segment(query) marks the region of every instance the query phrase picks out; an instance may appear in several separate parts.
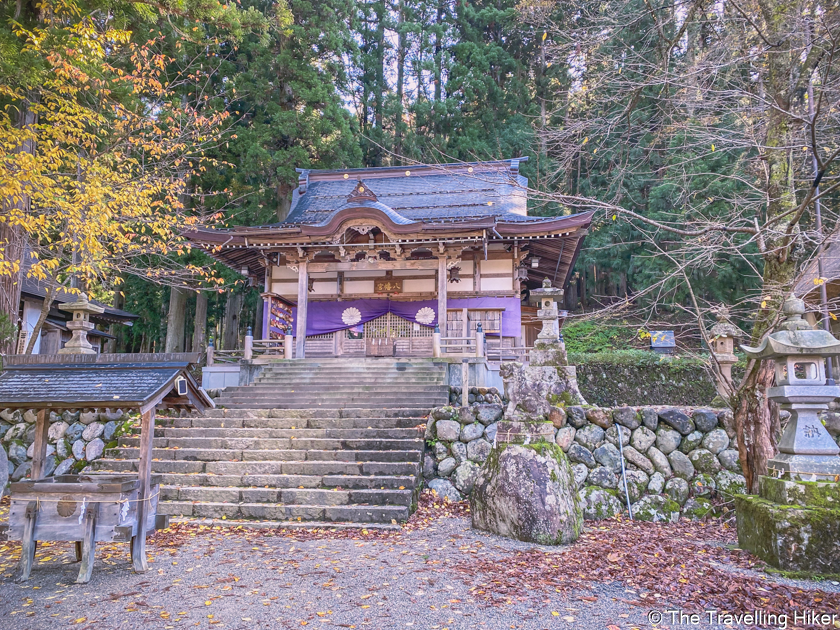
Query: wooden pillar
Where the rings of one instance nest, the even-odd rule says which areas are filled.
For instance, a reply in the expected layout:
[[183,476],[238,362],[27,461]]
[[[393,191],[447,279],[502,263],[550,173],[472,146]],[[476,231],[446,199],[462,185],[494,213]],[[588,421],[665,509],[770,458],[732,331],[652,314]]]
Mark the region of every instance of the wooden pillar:
[[138,521],[136,534],[132,541],[132,555],[134,570],[139,573],[147,571],[148,565],[145,548],[146,538],[146,522],[151,500],[150,495],[150,487],[152,456],[152,445],[154,430],[155,412],[154,408],[142,414],[139,450],[139,462],[138,469],[140,485],[136,512]]
[[37,414],[34,445],[33,450],[32,466],[30,476],[32,480],[37,480],[43,478],[43,474],[48,437],[49,424],[46,419],[48,413],[46,409],[40,409]]
[[438,322],[442,336],[445,338],[447,335],[447,284],[448,280],[447,273],[447,258],[444,256],[439,258],[438,275]]
[[300,359],[305,358],[305,346],[307,322],[308,298],[308,270],[306,261],[300,261],[299,266],[298,291],[297,318],[296,337],[296,358]]

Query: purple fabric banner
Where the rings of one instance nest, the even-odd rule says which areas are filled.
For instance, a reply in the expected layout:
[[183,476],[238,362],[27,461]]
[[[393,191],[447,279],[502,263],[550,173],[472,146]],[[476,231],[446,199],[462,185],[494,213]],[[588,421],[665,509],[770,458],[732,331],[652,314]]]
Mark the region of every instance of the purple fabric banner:
[[[437,311],[438,305],[437,300],[405,301],[398,301],[386,299],[361,299],[338,302],[310,302],[307,320],[307,336],[326,334],[362,325],[389,312],[424,326],[433,327],[438,323]],[[521,301],[517,298],[476,297],[451,299],[447,302],[448,308],[459,309],[504,309],[502,313],[502,332],[504,336],[518,338],[521,334]],[[297,307],[292,308],[293,320],[293,332],[297,328]]]

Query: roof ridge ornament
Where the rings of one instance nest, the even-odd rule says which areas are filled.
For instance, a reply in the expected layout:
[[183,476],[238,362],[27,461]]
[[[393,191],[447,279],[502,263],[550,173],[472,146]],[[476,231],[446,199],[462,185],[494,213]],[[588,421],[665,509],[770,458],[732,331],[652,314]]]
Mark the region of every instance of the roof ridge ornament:
[[360,179],[351,192],[347,196],[347,203],[370,202],[378,202],[378,199],[375,193],[371,190],[369,186]]

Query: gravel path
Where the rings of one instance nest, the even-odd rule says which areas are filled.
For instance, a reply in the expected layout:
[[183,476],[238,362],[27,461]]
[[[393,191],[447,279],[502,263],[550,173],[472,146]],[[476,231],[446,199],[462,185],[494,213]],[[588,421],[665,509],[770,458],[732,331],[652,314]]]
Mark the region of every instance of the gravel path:
[[[400,532],[334,532],[290,531],[271,533],[215,528],[182,527],[171,533],[157,534],[150,547],[151,570],[142,576],[131,572],[126,544],[98,544],[93,578],[88,585],[73,584],[78,570],[70,543],[44,543],[39,548],[31,580],[20,586],[10,580],[20,551],[17,543],[0,544],[0,630],[46,630],[57,628],[124,630],[139,628],[309,628],[504,629],[593,628],[613,630],[652,626],[647,620],[648,608],[628,603],[647,596],[613,581],[562,591],[523,587],[519,596],[507,589],[503,599],[490,604],[462,569],[477,561],[503,562],[517,552],[533,550],[534,546],[474,531],[464,516],[431,517]],[[540,548],[557,556],[557,564],[575,561],[573,549]],[[691,627],[663,623],[661,627]]]

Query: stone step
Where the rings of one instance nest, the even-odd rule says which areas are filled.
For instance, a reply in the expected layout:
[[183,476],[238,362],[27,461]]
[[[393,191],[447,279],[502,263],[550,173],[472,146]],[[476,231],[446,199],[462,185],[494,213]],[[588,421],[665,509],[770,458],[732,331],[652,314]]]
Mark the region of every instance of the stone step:
[[267,503],[291,505],[314,505],[331,506],[361,504],[368,505],[387,505],[410,506],[412,499],[412,489],[391,489],[385,490],[375,489],[346,489],[254,488],[162,485],[160,491],[160,499],[164,501],[212,502],[235,503]]
[[449,387],[440,383],[405,383],[397,379],[392,383],[386,383],[381,381],[359,382],[352,385],[339,385],[334,382],[326,381],[322,383],[310,383],[306,381],[289,380],[278,382],[255,381],[253,385],[245,385],[231,389],[238,391],[263,392],[319,392],[326,391],[339,393],[364,391],[365,392],[393,392],[395,387],[402,391],[421,394],[429,392],[449,391]]
[[281,429],[410,429],[423,425],[429,420],[425,417],[413,418],[342,418],[338,419],[318,418],[311,419],[255,418],[183,418],[174,423],[156,423],[155,436],[187,437],[198,431],[211,431],[211,433],[200,433],[204,435],[219,437],[227,434],[212,431],[237,431],[244,435],[248,434],[273,436],[272,431]]
[[[177,449],[153,448],[153,459],[164,461],[170,460],[193,461],[325,461],[412,462],[421,460],[422,449],[416,447],[409,450],[325,450],[306,449],[302,450],[286,449],[264,449],[240,450],[204,448],[200,449]],[[136,459],[139,455],[139,448],[113,448],[106,449],[105,457],[116,459]]]
[[372,408],[321,409],[308,407],[268,409],[264,408],[239,408],[235,410],[221,409],[209,409],[205,411],[204,418],[255,418],[314,419],[384,418],[399,418],[427,416],[430,411],[431,407],[427,409],[425,413],[418,412],[417,408],[402,408],[398,407],[391,408]]
[[388,475],[384,476],[370,475],[327,475],[323,476],[311,475],[276,474],[254,475],[220,475],[200,473],[181,474],[177,473],[156,473],[161,475],[163,485],[176,486],[229,487],[282,489],[286,488],[331,489],[388,489],[413,488],[416,477],[403,475]]
[[[225,438],[241,440],[286,440],[286,443],[276,445],[267,443],[259,448],[288,448],[288,439],[309,439],[366,440],[383,439],[387,440],[402,439],[415,439],[422,436],[421,430],[416,427],[406,428],[352,428],[348,429],[338,428],[282,428],[278,429],[226,427],[224,428],[199,428],[183,429],[157,428],[153,443],[158,447],[189,446],[189,442],[182,443],[177,441],[202,438]],[[211,448],[249,448],[243,441],[243,445],[206,445]],[[139,440],[137,436],[127,436],[121,440]],[[125,442],[126,446],[138,444]]]
[[[181,474],[200,473],[210,473],[218,475],[275,475],[279,474],[324,476],[333,475],[370,475],[374,476],[393,475],[418,475],[420,470],[420,462],[375,462],[333,461],[279,460],[214,461],[192,460],[157,460],[153,459],[151,464],[153,473],[177,473]],[[95,471],[137,472],[138,461],[134,459],[114,459],[109,457],[97,460],[92,465]]]
[[350,505],[333,506],[313,505],[274,505],[262,503],[240,503],[236,504],[217,502],[202,502],[162,501],[158,505],[158,513],[173,516],[188,516],[208,518],[236,518],[270,520],[291,520],[337,522],[374,523],[385,523],[405,521],[409,515],[409,508],[405,506],[372,506]]
[[[216,404],[222,406],[226,409],[252,409],[256,407],[268,410],[274,410],[283,409],[282,404],[278,404],[278,401],[267,401],[263,403],[258,403],[250,404],[246,397],[221,401],[217,399]],[[442,398],[438,399],[427,399],[423,402],[414,403],[414,408],[418,410],[428,410],[430,406],[443,406],[449,403],[448,398]],[[318,409],[340,411],[346,408],[344,404],[339,402],[317,404]],[[376,410],[381,408],[381,403],[371,403],[363,405],[355,401],[352,406],[356,409],[360,407],[371,410]],[[286,408],[293,409],[299,408],[300,402],[293,402]],[[399,401],[404,408],[408,405],[403,401]]]
[[[152,458],[162,460],[205,461],[272,461],[277,460],[294,461],[289,452],[341,451],[404,452],[416,453],[422,451],[423,440],[344,440],[313,439],[289,441],[275,448],[260,449],[256,448],[238,449],[201,447],[193,448],[152,448]],[[139,456],[139,448],[125,447],[106,449],[105,456],[115,458],[135,459]],[[292,443],[297,448],[292,449]]]

